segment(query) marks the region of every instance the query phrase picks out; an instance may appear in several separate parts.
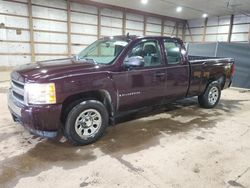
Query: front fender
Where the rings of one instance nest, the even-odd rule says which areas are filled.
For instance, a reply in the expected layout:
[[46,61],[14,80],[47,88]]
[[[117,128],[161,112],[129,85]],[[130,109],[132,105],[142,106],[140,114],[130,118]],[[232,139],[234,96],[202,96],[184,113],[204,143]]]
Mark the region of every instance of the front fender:
[[112,80],[109,72],[101,72],[99,73],[94,73],[79,75],[70,76],[66,78],[60,79],[62,80],[57,80],[56,87],[57,103],[61,103],[69,97],[77,94],[95,91],[100,91],[104,93],[109,99],[113,107],[116,107],[117,103],[117,93]]

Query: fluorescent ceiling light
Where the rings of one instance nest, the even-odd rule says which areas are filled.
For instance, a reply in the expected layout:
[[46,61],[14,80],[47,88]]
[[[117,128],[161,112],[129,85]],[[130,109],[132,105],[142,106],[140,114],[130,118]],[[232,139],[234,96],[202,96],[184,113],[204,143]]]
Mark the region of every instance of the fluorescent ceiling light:
[[208,16],[209,15],[205,13],[201,16],[204,18],[207,18]]
[[182,6],[181,8],[180,6],[176,8],[176,12],[182,12]]
[[141,0],[142,5],[143,4],[147,4],[148,2],[148,0]]

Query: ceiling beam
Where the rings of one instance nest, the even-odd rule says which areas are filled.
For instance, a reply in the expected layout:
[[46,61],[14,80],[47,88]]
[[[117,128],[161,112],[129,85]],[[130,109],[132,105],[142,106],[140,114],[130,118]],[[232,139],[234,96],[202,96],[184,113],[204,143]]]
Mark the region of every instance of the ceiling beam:
[[229,30],[228,37],[228,41],[230,44],[231,40],[232,33],[234,21],[234,15],[231,15],[230,20]]
[[126,17],[126,13],[127,12],[123,11],[122,25],[122,31],[123,35],[126,35],[126,26],[127,28],[126,24],[127,26],[126,22],[127,18]]
[[250,42],[250,24],[249,26],[248,39],[249,44]]
[[34,38],[34,34],[33,21],[32,6],[31,0],[28,0],[28,9],[29,23],[30,39],[31,56],[31,62],[35,62],[35,53]]
[[192,43],[193,41],[193,39],[192,35],[188,21],[186,21],[186,24],[190,35],[191,41]]
[[179,35],[179,23],[177,21],[176,26],[176,35],[174,36],[178,37]]
[[182,40],[185,41],[186,28],[186,24],[183,24],[182,33]]
[[146,36],[147,26],[147,16],[144,16],[143,26],[144,24],[143,29],[143,35]]
[[67,0],[67,39],[68,53],[69,58],[72,54],[71,45],[71,7],[70,0]]
[[206,34],[207,26],[208,18],[206,17],[204,22],[204,26],[203,37],[202,41],[205,42]]

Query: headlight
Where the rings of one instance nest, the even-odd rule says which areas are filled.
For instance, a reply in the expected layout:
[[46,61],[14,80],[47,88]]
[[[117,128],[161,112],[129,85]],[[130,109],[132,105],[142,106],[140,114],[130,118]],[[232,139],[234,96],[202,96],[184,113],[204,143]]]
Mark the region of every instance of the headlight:
[[25,90],[27,98],[27,103],[30,104],[55,104],[56,102],[56,96],[55,85],[54,83],[42,84],[36,84],[30,83],[32,84],[26,84],[25,86]]

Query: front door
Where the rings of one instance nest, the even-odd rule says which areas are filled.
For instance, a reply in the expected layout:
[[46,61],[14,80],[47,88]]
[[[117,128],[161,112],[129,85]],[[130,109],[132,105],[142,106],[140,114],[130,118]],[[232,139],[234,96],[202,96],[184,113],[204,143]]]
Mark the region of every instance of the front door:
[[144,60],[144,66],[135,68],[129,69],[124,68],[124,70],[114,75],[114,79],[118,92],[118,110],[119,112],[135,109],[140,107],[147,106],[154,104],[158,102],[163,98],[164,94],[166,79],[166,69],[164,60],[162,57],[159,42],[158,40],[148,39],[143,39],[136,43],[128,53],[126,58],[136,57],[140,56],[140,58]]

